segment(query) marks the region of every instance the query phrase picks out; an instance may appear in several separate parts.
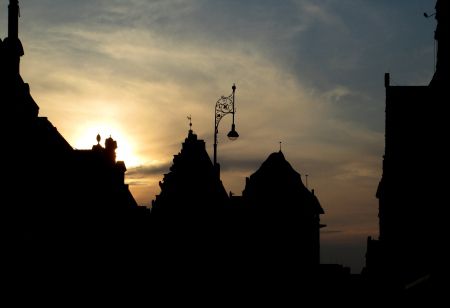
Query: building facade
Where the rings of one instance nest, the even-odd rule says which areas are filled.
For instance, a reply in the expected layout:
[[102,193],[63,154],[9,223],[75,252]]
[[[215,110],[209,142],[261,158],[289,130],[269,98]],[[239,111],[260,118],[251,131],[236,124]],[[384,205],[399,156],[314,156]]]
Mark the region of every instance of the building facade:
[[445,144],[449,131],[448,122],[445,118],[445,112],[450,96],[448,91],[450,71],[449,66],[449,32],[450,8],[448,1],[438,0],[436,6],[437,28],[435,34],[437,45],[437,62],[435,74],[429,85],[419,86],[391,86],[389,73],[385,75],[386,98],[385,149],[383,161],[383,173],[376,195],[379,200],[379,239],[369,238],[365,271],[378,286],[390,290],[412,290],[420,286],[424,289],[439,280],[441,247],[445,240],[443,227],[445,223],[441,215],[446,198],[445,194],[446,188],[445,172],[447,164],[447,152]]

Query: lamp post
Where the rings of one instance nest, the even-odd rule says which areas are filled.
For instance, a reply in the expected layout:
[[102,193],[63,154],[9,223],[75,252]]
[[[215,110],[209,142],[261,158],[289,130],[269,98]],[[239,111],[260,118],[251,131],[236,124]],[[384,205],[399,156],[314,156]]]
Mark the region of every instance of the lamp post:
[[218,131],[218,127],[220,122],[222,118],[228,114],[232,114],[233,117],[232,122],[232,126],[230,131],[227,135],[230,140],[235,140],[240,136],[235,129],[235,122],[234,124],[235,116],[235,95],[236,87],[233,83],[232,90],[232,94],[228,96],[223,96],[216,102],[215,111],[215,118],[214,141],[214,167],[219,171],[219,166],[217,162],[217,145],[218,141],[217,139]]

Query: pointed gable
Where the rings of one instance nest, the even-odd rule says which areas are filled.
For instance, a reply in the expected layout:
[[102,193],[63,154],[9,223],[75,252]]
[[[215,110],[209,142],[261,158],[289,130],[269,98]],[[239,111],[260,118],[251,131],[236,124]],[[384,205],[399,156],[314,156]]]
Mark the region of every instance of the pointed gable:
[[152,209],[153,213],[170,212],[174,214],[178,213],[193,212],[204,210],[212,210],[227,201],[227,194],[215,170],[206,150],[204,141],[198,139],[191,129],[183,144],[180,153],[174,156],[173,164],[170,168],[170,172],[164,175],[164,180],[160,182],[161,192],[153,203]]
[[314,194],[307,189],[301,180],[301,176],[290,164],[285,158],[283,153],[281,151],[270,154],[259,169],[247,179],[245,189],[242,196],[258,207],[269,207],[273,209],[290,208],[294,210],[298,208],[302,211],[308,212],[312,214],[324,214],[323,210]]

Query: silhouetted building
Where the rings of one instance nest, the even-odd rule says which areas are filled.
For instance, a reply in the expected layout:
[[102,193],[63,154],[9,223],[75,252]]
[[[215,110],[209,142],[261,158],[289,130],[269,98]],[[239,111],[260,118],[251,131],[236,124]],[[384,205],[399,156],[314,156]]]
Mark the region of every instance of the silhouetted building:
[[190,129],[188,135],[183,144],[180,153],[174,156],[173,164],[170,168],[170,172],[164,175],[163,181],[159,183],[161,191],[152,204],[152,216],[156,216],[163,217],[167,215],[174,219],[177,217],[185,221],[187,217],[197,217],[201,219],[199,215],[207,215],[215,211],[229,200],[222,183],[215,173],[213,165],[206,151],[204,140],[199,140],[196,134]]
[[190,271],[195,269],[195,274],[200,276],[213,274],[214,278],[208,280],[222,286],[226,282],[242,286],[247,283],[260,292],[268,288],[277,289],[280,285],[274,285],[273,281],[280,277],[289,281],[296,278],[297,284],[303,279],[310,278],[312,274],[319,274],[318,267],[320,260],[320,214],[324,213],[316,196],[303,185],[300,174],[296,172],[286,160],[282,152],[271,154],[258,170],[247,179],[246,186],[242,196],[228,196],[206,151],[204,141],[198,139],[191,129],[179,154],[175,155],[169,172],[160,183],[161,192],[152,203],[152,223],[155,236],[153,242],[157,247],[160,259],[156,266],[160,270],[173,273],[179,277],[189,276]]
[[448,1],[442,0],[438,0],[436,6],[436,13],[435,17],[437,21],[437,25],[435,33],[435,39],[437,43],[437,55],[436,70],[430,85],[443,88],[449,84],[450,78],[450,32],[450,5]]
[[100,146],[100,136],[92,150],[74,150],[47,118],[38,116],[39,108],[30,94],[30,88],[20,75],[20,59],[24,54],[18,34],[19,5],[17,0],[11,0],[9,6],[8,38],[0,42],[0,85],[1,115],[0,128],[2,143],[1,153],[4,176],[0,190],[2,197],[0,212],[1,237],[5,239],[5,254],[12,281],[26,282],[35,279],[39,280],[45,275],[52,287],[75,281],[75,277],[95,275],[94,267],[98,272],[106,268],[109,262],[114,263],[116,269],[120,268],[125,260],[118,255],[132,254],[143,239],[142,235],[149,216],[149,211],[137,205],[124,181],[125,166],[124,162],[116,162],[115,151],[118,144],[111,138],[106,139],[105,147]]
[[[205,148],[205,142],[197,137],[191,128],[179,154],[174,155],[173,162],[169,172],[160,183],[161,192],[152,203],[151,211],[153,236],[152,244],[156,254],[154,273],[163,280],[167,277],[175,277],[180,282],[193,276],[197,277],[202,288],[208,287],[213,280],[216,285],[223,282],[226,248],[223,244],[226,236],[225,226],[226,216],[226,210],[229,200],[226,192],[216,172]],[[185,280],[186,285],[191,283]]]
[[244,201],[252,215],[252,228],[256,228],[258,240],[265,251],[261,255],[270,255],[275,254],[280,257],[281,266],[288,264],[292,266],[309,268],[320,263],[320,241],[319,236],[320,226],[320,215],[324,212],[316,196],[303,185],[300,174],[295,171],[281,152],[272,153],[256,172],[246,179],[246,185],[242,195]]
[[450,12],[449,1],[438,0],[436,6],[437,29],[435,35],[438,47],[436,72],[429,86],[394,86],[390,84],[389,74],[385,74],[386,102],[385,154],[383,161],[383,174],[376,195],[379,200],[379,224],[380,232],[378,240],[368,239],[365,272],[376,286],[387,291],[412,290],[417,293],[417,286],[426,285],[432,281],[436,282],[443,264],[439,262],[441,247],[445,241],[443,237],[443,229],[442,207],[445,199],[445,168],[448,164],[444,149],[445,140],[449,137],[445,110],[449,101],[449,63],[450,55],[449,44],[450,34],[449,30]]

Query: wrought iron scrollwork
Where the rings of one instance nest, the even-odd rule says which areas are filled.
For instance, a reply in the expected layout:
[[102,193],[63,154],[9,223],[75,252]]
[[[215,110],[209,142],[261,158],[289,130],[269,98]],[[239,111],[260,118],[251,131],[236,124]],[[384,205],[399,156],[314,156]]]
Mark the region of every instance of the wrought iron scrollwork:
[[235,122],[234,124],[235,116],[235,93],[236,87],[233,83],[232,90],[232,94],[228,96],[221,96],[216,103],[215,110],[215,120],[214,143],[214,158],[213,163],[216,168],[217,173],[220,178],[220,171],[219,166],[217,163],[217,145],[218,141],[217,138],[218,132],[218,128],[219,124],[223,117],[224,117],[228,114],[232,114],[233,119],[232,124],[232,129],[227,135],[230,140],[234,140],[239,136],[235,129]]
[[228,96],[221,96],[221,98],[216,102],[215,113],[215,127],[217,133],[218,127],[218,126],[222,118],[228,114],[232,114],[234,113],[233,104],[233,94],[232,94]]

